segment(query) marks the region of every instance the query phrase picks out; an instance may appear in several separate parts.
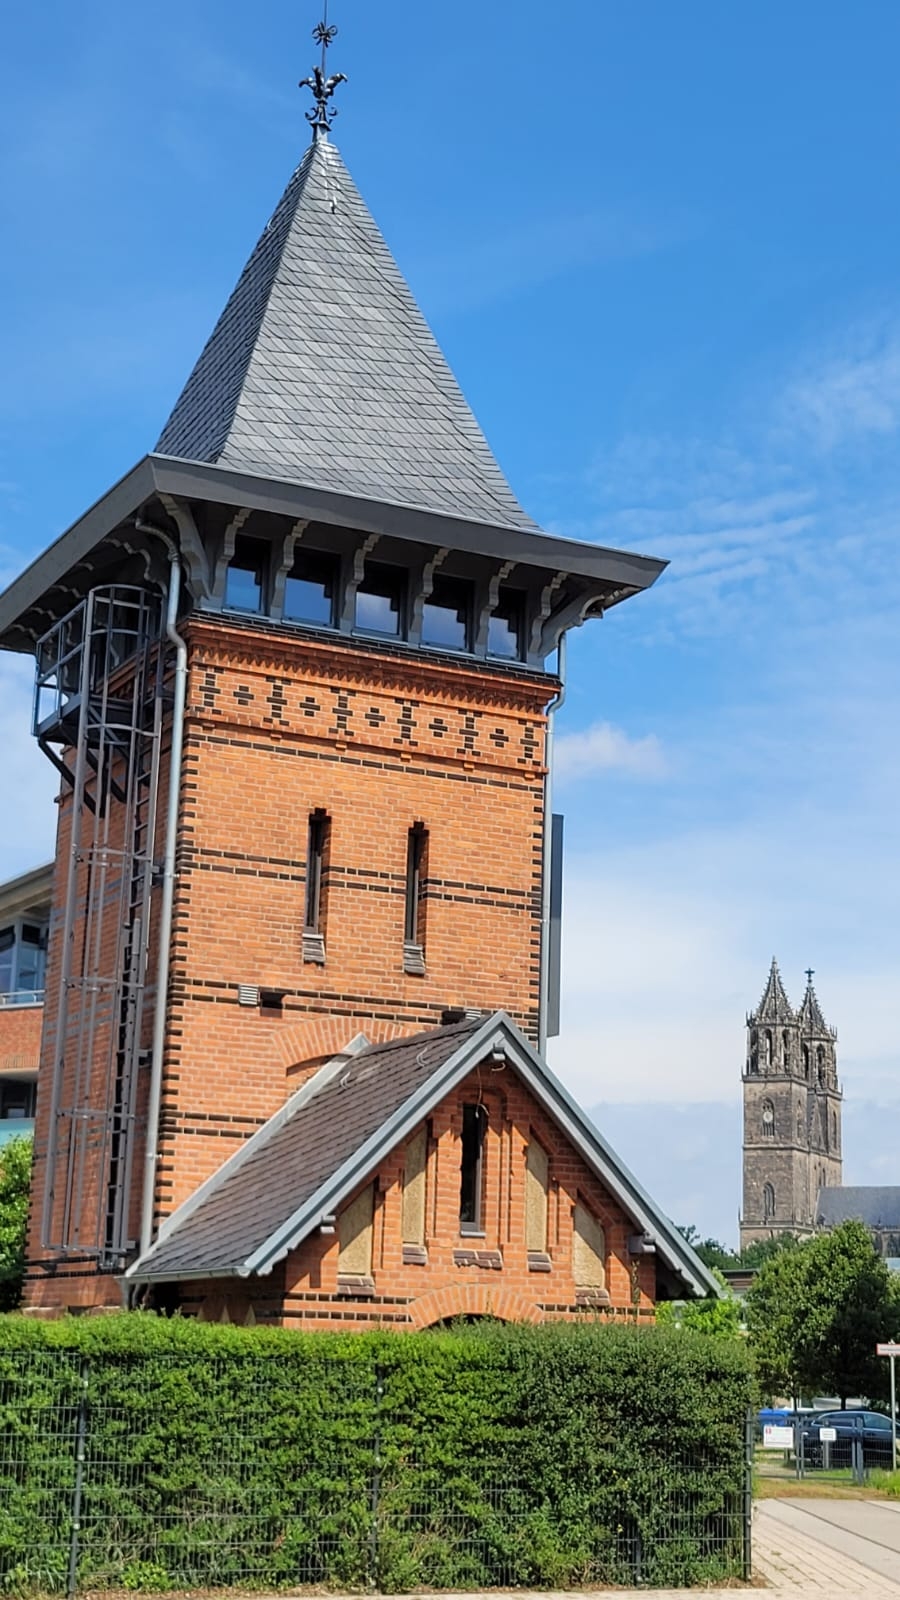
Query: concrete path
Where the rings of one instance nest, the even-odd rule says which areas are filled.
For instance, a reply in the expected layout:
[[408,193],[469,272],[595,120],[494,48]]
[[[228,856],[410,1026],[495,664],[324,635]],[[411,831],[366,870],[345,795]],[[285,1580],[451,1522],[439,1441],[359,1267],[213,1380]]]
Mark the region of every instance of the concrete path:
[[755,1570],[778,1594],[791,1595],[847,1596],[864,1600],[900,1600],[900,1506],[880,1500],[797,1499],[766,1500],[756,1506],[754,1537]]

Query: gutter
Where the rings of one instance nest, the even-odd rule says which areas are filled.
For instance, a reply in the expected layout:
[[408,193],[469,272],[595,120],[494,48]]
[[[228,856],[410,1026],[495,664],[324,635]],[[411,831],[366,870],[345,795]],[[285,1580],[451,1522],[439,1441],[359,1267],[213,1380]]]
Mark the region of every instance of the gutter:
[[550,960],[551,841],[552,825],[552,775],[553,741],[555,715],[565,702],[567,637],[564,631],[560,636],[557,652],[557,675],[560,685],[558,693],[547,708],[547,727],[545,747],[545,768],[543,811],[541,927],[540,940],[539,1018],[538,1051],[543,1060],[546,1056],[549,997]]
[[170,565],[165,637],[175,646],[176,656],[162,885],[147,1120],[146,1142],[141,1207],[140,1254],[144,1254],[152,1244],[154,1207],[170,962],[175,879],[175,869],[187,680],[187,644],[176,628],[181,591],[182,571],[178,548],[166,533],[138,520],[135,524],[138,531],[161,539],[167,547]]

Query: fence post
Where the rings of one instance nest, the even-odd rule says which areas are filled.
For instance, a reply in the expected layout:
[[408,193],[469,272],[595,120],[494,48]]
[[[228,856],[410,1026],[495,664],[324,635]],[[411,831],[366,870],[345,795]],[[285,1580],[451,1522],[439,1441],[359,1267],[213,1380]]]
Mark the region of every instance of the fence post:
[[379,1528],[381,1477],[381,1405],[384,1389],[382,1367],[375,1365],[375,1422],[373,1442],[373,1467],[371,1485],[371,1511],[369,1565],[369,1586],[374,1591],[378,1588]]
[[75,1473],[73,1492],[67,1583],[67,1596],[69,1600],[75,1595],[77,1586],[77,1570],[80,1538],[82,1501],[87,1430],[89,1370],[87,1360],[83,1359],[80,1366],[80,1392],[76,1431]]
[[743,1554],[743,1564],[742,1575],[745,1582],[749,1582],[752,1575],[752,1500],[755,1432],[755,1418],[752,1410],[748,1410],[745,1426],[745,1458],[743,1519],[744,1523]]

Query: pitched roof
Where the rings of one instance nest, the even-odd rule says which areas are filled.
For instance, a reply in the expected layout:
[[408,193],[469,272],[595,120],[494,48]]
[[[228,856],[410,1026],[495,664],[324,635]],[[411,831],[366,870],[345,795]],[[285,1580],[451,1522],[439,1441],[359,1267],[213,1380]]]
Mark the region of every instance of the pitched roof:
[[822,1188],[819,1192],[817,1208],[817,1221],[827,1227],[835,1226],[844,1221],[856,1219],[873,1228],[882,1227],[900,1231],[900,1186],[844,1186]]
[[813,1034],[830,1034],[831,1032],[825,1020],[815,990],[810,979],[799,1011],[798,1018],[804,1031]]
[[637,1231],[652,1235],[659,1256],[693,1295],[719,1294],[718,1284],[671,1222],[660,1211],[505,1013],[499,1012],[485,1019],[461,1023],[358,1049],[358,1041],[321,1070],[164,1223],[152,1248],[128,1269],[127,1278],[140,1282],[266,1273],[346,1201],[355,1189],[375,1172],[381,1162],[485,1056],[498,1049],[631,1219]]
[[156,452],[405,506],[467,517],[479,522],[537,532],[512,493],[446,361],[335,146],[317,136],[297,168],[247,264],[160,437]]
[[785,992],[776,959],[773,957],[769,975],[759,1004],[755,1012],[751,1014],[751,1020],[756,1023],[773,1022],[778,1023],[787,1022],[792,1023],[796,1020],[795,1015]]

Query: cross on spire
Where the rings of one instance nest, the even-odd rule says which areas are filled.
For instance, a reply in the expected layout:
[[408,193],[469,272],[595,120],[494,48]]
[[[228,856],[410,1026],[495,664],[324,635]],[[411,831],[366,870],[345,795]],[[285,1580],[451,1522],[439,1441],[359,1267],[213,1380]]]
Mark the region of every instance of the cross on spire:
[[312,125],[315,137],[326,138],[334,118],[339,112],[329,104],[336,88],[347,79],[344,73],[327,75],[327,52],[338,32],[337,26],[328,24],[328,0],[323,0],[323,17],[313,31],[313,38],[321,47],[321,63],[314,67],[311,76],[300,81],[299,87],[308,87],[314,95],[315,106],[306,112],[306,118]]
[[814,969],[810,968],[806,970],[806,974],[808,985],[811,986],[814,973]]

